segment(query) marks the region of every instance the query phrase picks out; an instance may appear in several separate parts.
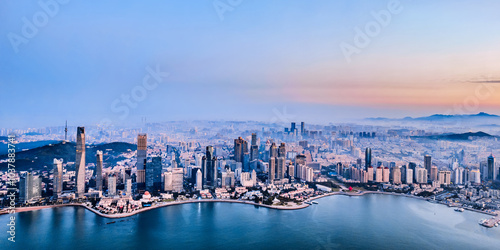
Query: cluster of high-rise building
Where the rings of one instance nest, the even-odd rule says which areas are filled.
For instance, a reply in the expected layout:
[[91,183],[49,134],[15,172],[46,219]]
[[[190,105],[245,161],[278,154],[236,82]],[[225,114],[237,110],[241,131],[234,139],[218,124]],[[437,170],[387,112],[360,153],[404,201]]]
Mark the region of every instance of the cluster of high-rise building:
[[390,183],[395,185],[402,184],[420,184],[451,185],[449,184],[463,185],[468,183],[477,184],[481,184],[481,176],[486,176],[485,180],[495,180],[496,175],[495,171],[494,156],[489,156],[484,168],[487,174],[482,175],[478,167],[472,169],[455,166],[452,170],[446,169],[439,169],[434,165],[432,165],[432,157],[429,155],[425,155],[423,161],[423,167],[419,167],[416,163],[411,162],[407,165],[390,167],[381,165],[377,167],[372,167],[372,152],[371,148],[366,148],[365,153],[365,163],[362,167],[360,158],[354,165],[345,165],[341,163],[337,163],[337,172],[339,176],[346,180],[362,183]]
[[[270,141],[268,149],[259,150],[257,133],[252,133],[250,146],[243,137],[235,138],[232,158],[226,159],[218,159],[214,146],[206,146],[204,155],[200,157],[196,154],[194,163],[186,159],[181,165],[173,152],[171,162],[166,162],[161,151],[148,154],[148,138],[146,133],[140,133],[137,137],[136,168],[124,167],[122,173],[113,172],[106,174],[103,170],[105,163],[103,151],[97,149],[96,154],[95,170],[92,177],[96,185],[90,186],[89,178],[86,174],[85,127],[78,127],[76,139],[75,180],[75,188],[74,193],[76,198],[84,198],[86,194],[91,196],[96,194],[110,196],[124,195],[128,196],[145,193],[158,194],[164,192],[179,193],[185,191],[198,191],[209,188],[233,188],[238,184],[244,187],[254,187],[260,181],[271,184],[282,184],[297,181],[313,182],[314,178],[314,172],[312,167],[308,166],[305,155],[295,153],[288,155],[285,142],[278,144]],[[39,180],[29,172],[22,180],[26,188],[22,190],[26,201],[40,196],[39,188],[35,188]],[[63,160],[54,159],[53,174],[54,198],[60,198],[63,190],[62,186]],[[260,179],[258,173],[266,173]],[[305,131],[302,124],[301,133]],[[262,160],[268,158],[268,163]]]
[[41,186],[41,181],[42,179],[40,175],[32,172],[27,172],[25,175],[21,176],[19,186],[19,198],[21,202],[25,202],[29,201],[33,199],[40,198],[42,194],[41,191],[42,187]]

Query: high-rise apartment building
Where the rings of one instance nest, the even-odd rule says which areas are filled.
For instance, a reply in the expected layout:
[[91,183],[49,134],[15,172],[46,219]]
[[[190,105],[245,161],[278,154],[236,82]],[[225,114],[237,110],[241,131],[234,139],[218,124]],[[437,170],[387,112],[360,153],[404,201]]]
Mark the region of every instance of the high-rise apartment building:
[[53,197],[56,198],[60,197],[62,193],[62,186],[63,179],[62,181],[63,169],[62,165],[63,163],[63,159],[57,160],[59,159],[54,159],[53,166],[53,176],[54,174],[53,183]]
[[402,183],[401,178],[401,169],[398,167],[392,169],[392,183],[396,185],[400,184]]
[[417,167],[416,170],[415,175],[416,183],[423,184],[427,183],[427,170],[425,168]]
[[113,174],[108,177],[108,195],[109,197],[114,196],[117,194],[116,191],[117,182],[117,178],[115,174]]
[[286,166],[285,165],[286,161],[284,157],[279,157],[275,159],[277,160],[276,164],[276,174],[275,179],[280,179],[280,180],[285,178],[285,177]]
[[437,167],[436,166],[432,166],[430,169],[430,179],[431,181],[435,181],[438,180],[438,172],[439,172]]
[[271,157],[269,161],[268,178],[268,182],[271,183],[273,182],[276,177],[276,164],[277,158],[275,157]]
[[450,185],[451,183],[451,171],[444,170],[446,171],[439,171],[438,176],[438,180],[439,184]]

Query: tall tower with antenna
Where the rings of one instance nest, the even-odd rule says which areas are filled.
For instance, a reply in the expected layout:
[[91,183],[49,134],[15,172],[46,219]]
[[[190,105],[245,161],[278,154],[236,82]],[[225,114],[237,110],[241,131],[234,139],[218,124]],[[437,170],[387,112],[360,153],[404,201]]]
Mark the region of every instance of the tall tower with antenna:
[[68,130],[67,125],[67,121],[66,119],[65,131],[64,129],[65,133],[65,141],[67,141],[67,134]]

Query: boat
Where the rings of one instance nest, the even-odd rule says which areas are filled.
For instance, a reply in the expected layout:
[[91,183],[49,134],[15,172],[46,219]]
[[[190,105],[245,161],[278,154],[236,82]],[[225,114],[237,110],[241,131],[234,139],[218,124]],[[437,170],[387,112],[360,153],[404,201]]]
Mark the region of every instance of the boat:
[[454,211],[460,212],[464,212],[464,209],[462,208],[457,208],[453,210],[456,210]]
[[318,204],[318,202],[314,201],[312,201],[312,204]]
[[111,224],[116,223],[116,221],[112,221],[112,222],[105,223],[107,224]]
[[310,202],[304,202],[305,204],[312,205],[312,203]]

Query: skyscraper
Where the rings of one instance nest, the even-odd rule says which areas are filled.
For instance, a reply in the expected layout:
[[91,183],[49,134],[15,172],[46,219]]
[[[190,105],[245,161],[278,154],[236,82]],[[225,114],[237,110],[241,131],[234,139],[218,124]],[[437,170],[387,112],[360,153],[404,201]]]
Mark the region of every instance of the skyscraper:
[[53,190],[53,197],[56,198],[60,197],[60,196],[62,192],[62,179],[63,169],[62,167],[63,159],[57,160],[59,159],[54,159],[54,168]]
[[146,172],[146,168],[147,146],[147,134],[138,134],[137,141],[137,182],[137,187],[140,192],[144,191],[145,189],[146,176],[145,170]]
[[294,177],[300,178],[298,176],[298,166],[301,165],[306,166],[306,156],[302,154],[298,154],[297,156],[296,154],[295,160],[294,173]]
[[427,179],[428,173],[427,175],[427,170],[424,168],[418,167],[420,168],[416,168],[415,176],[416,182],[417,183],[423,184],[427,183]]
[[411,184],[413,183],[414,175],[413,169],[412,169],[408,167],[406,169],[406,176],[405,183],[407,184]]
[[269,156],[270,158],[274,157],[278,157],[278,149],[275,143],[273,142],[270,147],[269,152]]
[[257,134],[256,133],[252,133],[251,145],[254,146],[252,145],[257,145]]
[[379,183],[383,182],[384,178],[383,177],[383,172],[384,168],[382,167],[377,167],[375,171],[376,171],[375,174],[375,181]]
[[278,150],[278,157],[282,157],[286,159],[286,147],[285,143],[281,143]]
[[402,183],[401,180],[401,169],[398,167],[392,169],[392,183],[397,185]]
[[280,180],[284,178],[285,176],[286,166],[285,165],[286,161],[284,157],[278,157],[277,159],[276,166],[277,164],[276,170],[276,174],[275,178]]
[[115,174],[113,174],[108,177],[108,196],[115,196],[116,194],[116,190],[117,178]]
[[294,165],[290,162],[287,169],[287,177],[291,180],[289,181],[293,181],[294,179],[295,173],[295,169]]
[[441,171],[439,171],[438,176],[438,180],[440,184],[444,184],[447,185],[451,184],[451,175],[452,175],[451,171],[445,170]]
[[184,172],[182,168],[175,168],[173,169],[172,170],[172,191],[175,192],[182,192],[183,188],[183,182]]
[[172,191],[172,172],[165,172],[164,175],[164,191]]
[[430,170],[431,172],[429,176],[430,176],[430,180],[433,181],[439,180],[438,179],[438,172],[439,172],[437,167],[435,166],[431,166]]
[[243,164],[244,154],[247,153],[248,153],[248,145],[246,141],[241,137],[238,137],[240,138],[234,140],[234,158],[236,162],[242,162]]
[[372,162],[372,157],[371,148],[366,148],[365,155],[365,169],[368,170],[368,169],[371,165],[372,164],[371,160]]
[[202,168],[204,180],[203,179],[204,185],[215,187],[217,184],[217,173],[218,175],[217,166],[217,159],[214,155],[213,147],[211,146],[207,146],[206,149],[206,154],[204,158],[202,158]]
[[81,199],[84,195],[85,191],[85,135],[85,131],[84,127],[77,127],[76,150],[76,159],[75,163],[76,169],[76,196]]
[[488,174],[488,180],[490,180],[492,181],[497,179],[497,175],[495,166],[494,159],[493,155],[490,155],[487,160]]
[[461,167],[457,167],[459,168],[454,169],[452,175],[452,179],[453,183],[459,185],[464,184],[464,169]]
[[303,122],[301,122],[301,135],[304,135],[305,131],[305,123]]
[[257,137],[256,133],[252,133],[251,149],[250,152],[250,161],[252,161],[257,160],[259,155],[257,141]]
[[102,191],[102,183],[103,185],[102,177],[103,159],[103,152],[99,150],[97,150],[96,155],[96,190],[101,191]]
[[479,184],[481,183],[481,179],[480,176],[481,174],[479,169],[472,169],[469,174],[469,176],[468,180],[472,183]]
[[271,183],[273,182],[276,176],[276,157],[271,157],[269,161],[268,178],[268,182]]
[[207,164],[207,157],[205,156],[203,156],[201,162],[202,179],[202,185],[205,186],[207,185],[207,171],[208,173]]
[[41,196],[41,178],[39,175],[35,174],[32,172],[28,172],[23,176],[21,176],[19,186],[19,197],[20,201],[25,202],[26,202],[32,199],[40,198]]
[[196,173],[196,183],[195,187],[197,191],[202,190],[203,187],[202,182],[202,174],[199,168]]
[[130,178],[126,178],[125,181],[125,193],[129,196],[131,196],[132,192],[132,179]]
[[371,166],[367,168],[368,181],[370,182],[374,181],[374,175],[375,171],[373,167]]
[[431,174],[432,160],[430,155],[425,155],[424,158],[424,167],[427,171],[428,175],[430,175]]
[[158,194],[161,190],[161,183],[162,159],[161,157],[152,157],[152,161],[147,163],[146,170],[146,190],[153,194]]

